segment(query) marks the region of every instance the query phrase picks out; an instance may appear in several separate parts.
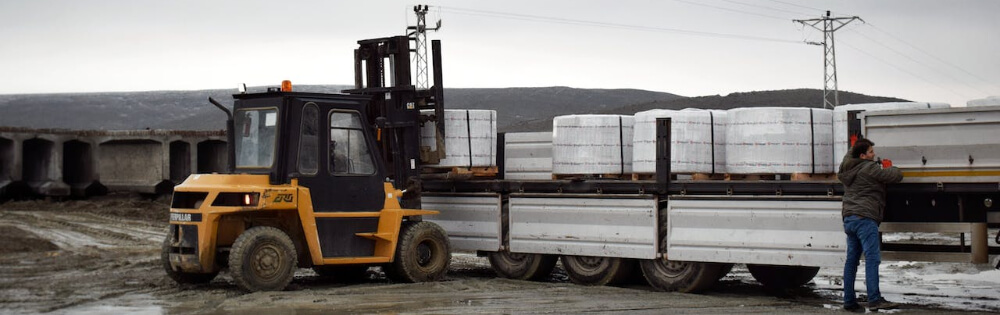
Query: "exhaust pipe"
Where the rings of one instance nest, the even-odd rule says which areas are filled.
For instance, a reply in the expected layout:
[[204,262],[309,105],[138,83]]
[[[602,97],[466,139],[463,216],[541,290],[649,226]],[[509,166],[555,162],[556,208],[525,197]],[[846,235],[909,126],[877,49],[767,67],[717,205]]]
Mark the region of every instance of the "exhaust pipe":
[[211,97],[208,97],[209,102],[227,114],[226,128],[227,150],[227,160],[228,168],[227,166],[228,173],[233,174],[235,173],[235,154],[234,149],[235,145],[234,128],[234,116],[230,110]]

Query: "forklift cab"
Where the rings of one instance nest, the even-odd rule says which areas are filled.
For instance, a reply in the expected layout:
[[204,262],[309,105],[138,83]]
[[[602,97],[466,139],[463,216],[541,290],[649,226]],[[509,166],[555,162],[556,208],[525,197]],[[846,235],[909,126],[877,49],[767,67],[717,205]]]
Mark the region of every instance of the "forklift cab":
[[313,210],[317,212],[346,211],[376,211],[383,208],[383,183],[386,177],[382,160],[376,157],[379,153],[371,122],[367,121],[367,103],[371,97],[360,95],[305,93],[300,92],[269,92],[235,95],[234,116],[234,139],[235,173],[267,174],[272,185],[290,184],[291,179],[297,179],[299,185],[311,189]]

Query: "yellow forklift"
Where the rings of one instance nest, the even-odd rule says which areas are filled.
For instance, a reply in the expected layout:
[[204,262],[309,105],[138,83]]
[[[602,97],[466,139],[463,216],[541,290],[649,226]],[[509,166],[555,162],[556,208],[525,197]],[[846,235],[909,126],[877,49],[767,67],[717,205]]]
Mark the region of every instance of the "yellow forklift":
[[[434,86],[419,91],[410,81],[410,36],[400,36],[360,41],[355,53],[356,88],[341,94],[294,92],[289,81],[283,82],[281,88],[269,88],[267,92],[235,94],[232,111],[210,98],[210,102],[228,114],[227,124],[229,171],[225,174],[193,174],[174,189],[167,236],[160,255],[167,275],[180,284],[207,283],[225,268],[240,288],[249,291],[283,290],[290,282],[297,268],[311,268],[321,276],[348,281],[364,277],[369,267],[381,266],[391,280],[403,282],[435,281],[443,278],[450,262],[450,245],[444,229],[421,218],[439,212],[420,209],[420,164],[433,163],[443,157],[444,123],[436,123],[438,151],[420,147],[420,125],[443,116],[440,41],[432,41]],[[419,115],[425,109],[433,110],[434,115]]]

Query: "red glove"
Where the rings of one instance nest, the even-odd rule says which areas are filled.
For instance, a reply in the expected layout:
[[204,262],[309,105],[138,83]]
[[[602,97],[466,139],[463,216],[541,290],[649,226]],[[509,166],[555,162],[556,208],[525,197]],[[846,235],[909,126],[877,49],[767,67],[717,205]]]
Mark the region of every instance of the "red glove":
[[889,159],[884,159],[883,157],[882,162],[882,167],[884,168],[888,168],[892,167],[892,161]]

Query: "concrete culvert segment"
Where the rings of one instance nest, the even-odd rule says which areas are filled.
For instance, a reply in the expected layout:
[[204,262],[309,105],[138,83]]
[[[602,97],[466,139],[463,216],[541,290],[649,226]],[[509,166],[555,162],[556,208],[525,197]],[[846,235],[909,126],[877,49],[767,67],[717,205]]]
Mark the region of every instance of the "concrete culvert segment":
[[13,180],[14,149],[13,141],[9,139],[4,138],[0,138],[0,182],[7,180]]
[[162,143],[151,140],[116,140],[105,142],[100,144],[98,169],[102,183],[112,190],[124,190],[145,193],[154,193],[156,185],[164,179]]
[[217,172],[224,172],[227,168],[227,147],[226,142],[217,140],[207,140],[197,144],[197,173],[201,174]]
[[33,188],[37,188],[46,182],[51,181],[50,170],[50,165],[52,160],[53,142],[47,140],[34,138],[23,142],[22,160],[23,166],[23,179],[27,184]]
[[170,179],[174,184],[179,184],[184,181],[191,172],[191,163],[190,144],[184,141],[175,141],[170,143],[169,161]]
[[14,180],[13,167],[14,169],[14,154],[13,141],[5,138],[0,138],[0,202],[7,194],[7,188]]
[[85,196],[87,190],[94,182],[94,162],[92,146],[88,143],[74,140],[63,143],[63,154],[62,169],[64,182],[70,186],[73,194],[79,196]]

